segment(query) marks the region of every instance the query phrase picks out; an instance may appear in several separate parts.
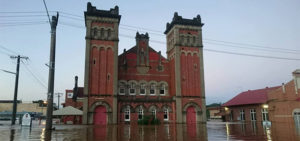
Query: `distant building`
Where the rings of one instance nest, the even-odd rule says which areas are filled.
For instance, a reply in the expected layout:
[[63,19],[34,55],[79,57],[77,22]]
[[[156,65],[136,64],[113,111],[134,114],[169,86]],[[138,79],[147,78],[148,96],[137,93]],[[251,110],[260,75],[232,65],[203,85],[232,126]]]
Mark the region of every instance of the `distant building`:
[[299,126],[300,122],[300,69],[298,69],[292,73],[294,78],[294,79],[290,81],[286,84],[284,84],[279,88],[272,92],[268,93],[268,100],[269,110],[270,120],[276,122],[286,122],[295,121]]
[[215,104],[211,104],[206,106],[207,112],[207,118],[210,119],[222,119],[222,111],[225,111],[223,110],[224,108],[220,105],[222,104],[213,103]]
[[[17,103],[17,117],[27,112],[29,112],[36,115],[41,116],[46,116],[47,106],[42,100],[35,101],[28,103],[23,103],[22,101],[18,100]],[[6,118],[11,116],[12,115],[13,101],[11,100],[0,100],[0,118],[1,116]]]
[[81,87],[78,87],[78,94],[77,99],[75,102],[73,99],[73,89],[67,89],[65,92],[65,101],[66,102],[62,103],[63,107],[71,106],[78,109],[82,110],[83,108],[83,104],[81,100],[82,100],[83,96],[83,89],[85,88]]
[[[72,109],[73,108],[75,108],[81,111],[81,114],[75,114],[77,115],[69,114],[73,112],[73,110],[69,111],[69,113],[63,113],[66,115],[61,115],[57,116],[60,117],[61,121],[66,124],[82,124],[82,118],[83,102],[82,103],[83,97],[83,87],[78,87],[78,91],[76,101],[72,98],[74,98],[74,94],[73,90],[69,89],[65,91],[65,102],[63,103],[62,104],[64,108],[59,110],[63,111],[66,108]],[[70,108],[71,106],[72,108]]]
[[281,86],[276,86],[278,87],[273,87],[269,88],[267,87],[263,89],[251,90],[246,91],[239,94],[227,102],[222,105],[224,107],[225,111],[225,120],[228,121],[259,121],[257,122],[265,121],[269,121],[269,116],[268,103],[268,92],[274,91],[275,90],[279,88]]

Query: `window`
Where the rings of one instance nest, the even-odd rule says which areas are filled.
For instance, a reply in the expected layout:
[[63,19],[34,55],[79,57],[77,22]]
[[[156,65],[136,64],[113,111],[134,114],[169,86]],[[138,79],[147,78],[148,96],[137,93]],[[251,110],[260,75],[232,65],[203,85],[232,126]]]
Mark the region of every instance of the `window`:
[[102,27],[100,33],[102,35],[100,35],[102,39],[104,36],[104,29]]
[[231,121],[235,120],[233,119],[234,115],[232,109],[230,112],[230,121]]
[[125,111],[125,121],[130,121],[130,107],[128,106]]
[[93,62],[94,66],[96,63],[96,59],[94,57]]
[[130,90],[129,88],[130,95],[135,95],[135,84],[133,83],[130,84]]
[[138,120],[142,120],[143,118],[143,111],[142,107],[140,107],[138,113]]
[[156,109],[152,109],[151,114],[152,112],[152,116],[154,117],[155,120],[156,118]]
[[67,93],[67,98],[72,98],[73,97],[73,93]]
[[250,109],[251,122],[252,121],[256,121],[256,110],[254,109]]
[[110,39],[111,33],[111,29],[108,29],[107,34],[107,39]]
[[145,85],[146,84],[141,84],[140,87],[140,95],[145,95],[146,94]]
[[97,28],[94,28],[93,35],[93,36],[97,36],[97,32],[98,32]]
[[196,38],[197,37],[193,36],[193,44],[197,43],[196,42]]
[[125,95],[125,85],[123,84],[121,84],[119,88],[119,94],[121,95]]
[[160,93],[161,95],[165,95],[165,85],[163,83],[160,88]]
[[180,36],[180,43],[182,44],[184,41],[184,37],[182,36]]
[[241,109],[240,112],[240,119],[241,121],[245,121],[245,114],[244,109]]
[[268,113],[268,109],[264,108],[262,110],[262,120],[265,121],[269,121]]
[[150,86],[150,95],[155,95],[155,86],[156,85],[152,84]]
[[164,120],[167,121],[168,119],[168,109],[164,109]]

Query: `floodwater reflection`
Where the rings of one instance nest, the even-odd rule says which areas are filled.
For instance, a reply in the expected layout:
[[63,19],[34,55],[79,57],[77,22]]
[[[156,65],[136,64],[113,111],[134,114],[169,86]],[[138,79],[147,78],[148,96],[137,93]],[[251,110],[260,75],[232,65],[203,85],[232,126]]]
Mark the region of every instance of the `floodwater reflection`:
[[66,141],[71,140],[90,141],[94,140],[113,141],[200,141],[213,140],[211,141],[220,140],[268,140],[277,141],[286,140],[291,141],[300,140],[300,126],[293,121],[288,122],[274,123],[273,122],[271,127],[267,127],[258,122],[240,123],[213,122],[209,122],[206,124],[164,124],[155,126],[151,125],[146,126],[133,124],[111,125],[94,126],[90,125],[54,125],[55,130],[51,131],[46,131],[43,125],[34,124],[31,128],[26,128],[19,126],[13,126],[2,124],[0,127],[0,140],[41,140],[45,141],[52,140],[61,140]]

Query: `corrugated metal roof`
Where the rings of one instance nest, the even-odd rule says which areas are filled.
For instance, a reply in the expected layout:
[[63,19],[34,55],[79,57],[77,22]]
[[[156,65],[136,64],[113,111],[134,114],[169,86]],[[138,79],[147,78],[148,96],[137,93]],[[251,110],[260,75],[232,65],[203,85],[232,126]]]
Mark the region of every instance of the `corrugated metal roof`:
[[280,87],[281,86],[275,86],[277,87],[272,87],[268,88],[268,87],[263,89],[251,90],[246,91],[239,94],[227,102],[222,105],[223,106],[234,106],[243,105],[256,104],[260,104],[265,103],[268,99],[267,94],[268,92],[276,89]]
[[66,106],[68,107],[65,107],[61,109],[54,111],[53,112],[54,117],[56,115],[83,115],[83,112],[82,111],[71,106]]

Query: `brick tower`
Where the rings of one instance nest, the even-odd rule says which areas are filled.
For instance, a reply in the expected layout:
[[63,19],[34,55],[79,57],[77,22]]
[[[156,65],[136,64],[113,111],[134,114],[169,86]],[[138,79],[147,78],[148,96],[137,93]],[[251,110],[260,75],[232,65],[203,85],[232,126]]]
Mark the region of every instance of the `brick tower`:
[[167,54],[170,65],[170,75],[171,79],[170,83],[170,93],[176,95],[176,123],[197,122],[206,122],[205,96],[204,83],[203,55],[202,32],[202,26],[204,25],[201,21],[200,15],[192,19],[185,19],[180,16],[175,12],[173,19],[171,23],[167,23],[165,34],[167,39]]
[[90,124],[113,123],[117,123],[117,100],[116,96],[117,92],[118,72],[118,43],[119,41],[118,36],[118,32],[119,24],[121,16],[119,14],[119,9],[117,6],[109,10],[98,10],[93,6],[89,2],[87,5],[87,10],[85,13],[86,36],[86,46],[85,69],[84,91],[83,110],[83,124]]

